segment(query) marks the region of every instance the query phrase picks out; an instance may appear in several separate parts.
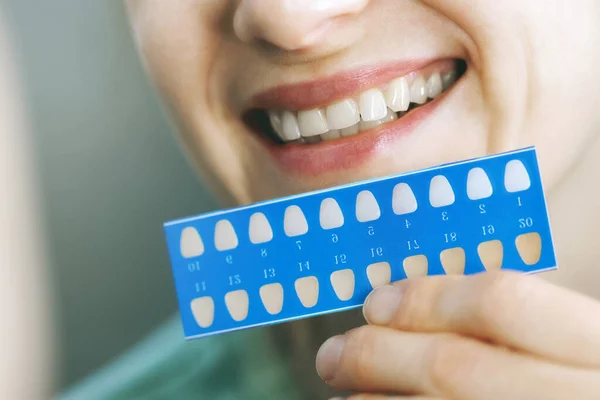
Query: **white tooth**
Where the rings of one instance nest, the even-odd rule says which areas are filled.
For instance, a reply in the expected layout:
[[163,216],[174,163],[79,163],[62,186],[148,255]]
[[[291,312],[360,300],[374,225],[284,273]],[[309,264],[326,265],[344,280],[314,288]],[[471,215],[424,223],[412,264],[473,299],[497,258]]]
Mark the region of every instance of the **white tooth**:
[[299,207],[294,205],[295,206],[290,206],[286,209],[284,219],[284,230],[287,236],[290,237],[300,236],[306,234],[309,229],[307,221],[305,216],[303,212]]
[[364,190],[358,194],[356,201],[356,217],[359,222],[368,222],[373,221],[379,219],[381,215],[381,211],[377,201],[373,194],[369,190]]
[[326,114],[327,123],[329,128],[330,129],[334,130],[346,128],[356,124],[360,121],[360,115],[358,106],[354,100],[350,99],[347,99],[331,105],[327,107]]
[[395,120],[399,118],[398,117],[397,113],[393,111],[388,109],[388,111],[387,115],[383,119],[384,122],[390,122]]
[[304,143],[309,144],[315,144],[321,142],[322,140],[320,135],[317,135],[313,136],[304,138]]
[[438,175],[433,178],[430,183],[430,191],[429,195],[430,203],[434,208],[438,208],[448,206],[454,204],[455,200],[455,195],[451,185],[446,177],[442,175]]
[[434,73],[429,79],[427,83],[428,96],[430,99],[434,99],[438,97],[442,93],[443,89],[442,79],[439,73]]
[[326,134],[321,135],[321,139],[326,141],[331,140],[338,139],[342,136],[341,135],[339,130],[331,130],[325,133]]
[[251,243],[256,244],[266,243],[271,241],[273,237],[273,232],[270,224],[268,220],[264,214],[259,212],[252,215],[250,219],[249,226],[249,236]]
[[427,87],[425,79],[422,75],[418,75],[412,83],[411,88],[411,102],[421,105],[426,103],[427,99]]
[[214,244],[218,251],[226,251],[234,249],[238,246],[238,238],[234,229],[230,221],[226,220],[220,220],[216,225],[215,229],[214,238]]
[[300,139],[301,135],[296,116],[290,111],[284,111],[282,115],[282,126],[283,136],[284,140],[289,141]]
[[470,170],[468,174],[467,183],[467,192],[469,199],[474,200],[479,200],[489,198],[493,193],[493,188],[490,180],[488,176],[482,168],[478,167]]
[[398,118],[397,114],[388,109],[387,108],[388,111],[386,115],[382,119],[375,121],[361,121],[359,125],[360,129],[360,131],[364,131],[372,129],[377,127],[381,125],[394,120]]
[[199,256],[204,253],[204,245],[202,240],[198,232],[195,228],[191,227],[186,227],[182,232],[180,242],[180,250],[182,257],[187,258],[191,258]]
[[392,110],[396,112],[407,111],[410,105],[410,88],[406,77],[402,77],[395,80],[391,82],[385,94],[387,106]]
[[393,193],[393,210],[396,215],[401,215],[410,214],[414,212],[418,209],[418,203],[414,194],[414,193],[409,185],[405,183],[400,183],[395,186]]
[[443,90],[446,90],[455,83],[457,75],[455,70],[453,70],[448,72],[442,76]]
[[307,110],[298,112],[298,124],[300,128],[301,135],[304,137],[309,137],[319,135],[325,133],[329,130],[325,116],[324,110],[319,109],[315,109],[311,110]]
[[285,138],[283,132],[283,127],[282,123],[281,114],[275,111],[269,110],[268,113],[272,128],[283,140]]
[[530,177],[523,163],[519,160],[512,160],[507,163],[505,170],[505,177],[504,181],[506,190],[510,193],[525,191],[529,189],[531,185]]
[[383,93],[377,89],[371,89],[360,94],[359,104],[361,117],[363,121],[376,121],[381,119],[386,116],[387,108]]
[[358,123],[350,127],[339,130],[342,137],[351,136],[359,133],[359,125]]

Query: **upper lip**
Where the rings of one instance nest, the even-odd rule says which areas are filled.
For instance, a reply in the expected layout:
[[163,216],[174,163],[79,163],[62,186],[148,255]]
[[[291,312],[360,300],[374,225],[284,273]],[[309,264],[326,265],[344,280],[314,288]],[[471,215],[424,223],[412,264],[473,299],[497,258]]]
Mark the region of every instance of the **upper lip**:
[[351,97],[367,89],[375,87],[396,78],[424,68],[437,61],[429,59],[430,60],[417,60],[405,62],[392,62],[339,73],[309,81],[293,84],[281,85],[255,95],[251,100],[250,108],[268,109],[305,110],[325,106],[341,99]]

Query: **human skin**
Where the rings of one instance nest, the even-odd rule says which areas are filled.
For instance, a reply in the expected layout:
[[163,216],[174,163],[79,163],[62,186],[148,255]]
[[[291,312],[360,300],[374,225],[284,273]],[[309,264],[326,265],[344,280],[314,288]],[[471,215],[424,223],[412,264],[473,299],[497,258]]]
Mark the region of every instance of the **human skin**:
[[[129,0],[128,4],[134,33],[147,69],[176,120],[180,139],[193,165],[226,206],[245,204],[276,197],[527,146],[537,145],[561,264],[567,271],[548,276],[550,280],[591,293],[597,249],[593,239],[594,225],[600,218],[598,209],[587,205],[599,194],[594,183],[600,169],[598,143],[600,86],[595,71],[600,59],[600,3],[594,0],[556,1],[425,0],[261,1]],[[241,119],[260,93],[285,85],[313,81],[358,68],[372,69],[383,63],[422,60],[459,59],[466,61],[466,73],[415,125],[402,134],[388,135],[375,131],[327,143],[295,145],[303,148],[290,151],[265,143]],[[363,386],[353,387],[348,380],[323,377],[334,387],[368,392],[377,389],[375,379],[367,375],[378,365],[385,369],[378,376],[393,376],[399,370],[394,353],[380,354],[373,364],[365,368],[351,350],[342,357],[332,376],[354,364],[365,376]],[[493,391],[498,382],[479,381],[488,394],[430,392],[419,386],[390,388],[394,392],[457,399],[486,398],[547,398],[547,386],[532,378],[533,388],[526,393]],[[568,301],[588,307],[589,301],[536,279],[497,273],[488,279],[521,282],[535,292],[553,291],[555,302]],[[505,338],[484,346],[481,335],[459,325],[442,325],[436,332],[422,332],[422,336],[457,335],[480,346],[475,350],[495,352],[507,344]],[[485,296],[488,280],[469,276],[456,297]],[[366,331],[376,342],[385,336],[365,309],[368,325],[343,337],[349,338]],[[536,377],[528,357],[546,357],[516,345],[517,363]],[[317,99],[303,93],[299,102],[284,96],[286,109],[320,106]],[[515,321],[502,320],[502,329],[509,332],[514,324],[534,324],[536,312],[514,315]],[[565,334],[549,345],[562,348],[578,340],[577,335]],[[332,357],[319,353],[317,369],[331,373]],[[500,284],[499,303],[512,299],[511,286]],[[398,344],[403,330],[424,330],[423,326],[392,327]],[[337,316],[319,320],[332,335],[337,321]],[[548,325],[559,326],[566,314],[546,315]],[[366,155],[356,150],[371,143],[373,150]],[[557,357],[552,361],[567,364],[573,360]],[[358,347],[368,348],[368,342],[356,341]],[[595,362],[585,364],[591,370],[598,367]],[[579,321],[582,330],[594,328]],[[340,148],[349,153],[349,157],[340,156]],[[287,92],[302,92],[296,85]],[[436,300],[423,295],[423,303]],[[296,162],[300,154],[307,162]],[[416,359],[405,362],[419,366]],[[359,326],[358,319],[348,325]]]

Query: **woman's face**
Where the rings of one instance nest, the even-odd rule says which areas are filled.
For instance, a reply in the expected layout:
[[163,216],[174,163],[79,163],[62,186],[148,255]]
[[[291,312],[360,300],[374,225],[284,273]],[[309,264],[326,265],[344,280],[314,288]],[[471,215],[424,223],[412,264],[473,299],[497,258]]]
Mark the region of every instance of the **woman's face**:
[[227,204],[247,203],[339,184],[532,145],[538,145],[546,186],[554,186],[600,130],[600,81],[595,70],[600,63],[600,3],[596,0],[461,0],[129,0],[129,6],[136,37],[149,70],[174,115],[185,147],[204,177]]

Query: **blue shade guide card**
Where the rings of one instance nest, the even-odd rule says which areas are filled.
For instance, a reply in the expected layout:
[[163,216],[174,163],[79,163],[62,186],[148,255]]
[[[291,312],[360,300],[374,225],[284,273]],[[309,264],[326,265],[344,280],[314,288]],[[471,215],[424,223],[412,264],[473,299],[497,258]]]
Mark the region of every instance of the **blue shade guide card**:
[[374,287],[413,276],[452,274],[471,274],[497,269],[509,269],[530,273],[555,269],[557,264],[535,147],[510,152],[284,198],[164,223],[185,337],[189,339],[272,324],[360,307]]

